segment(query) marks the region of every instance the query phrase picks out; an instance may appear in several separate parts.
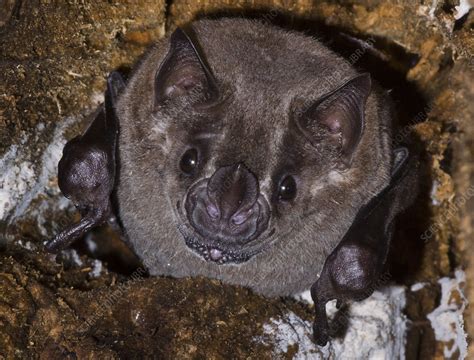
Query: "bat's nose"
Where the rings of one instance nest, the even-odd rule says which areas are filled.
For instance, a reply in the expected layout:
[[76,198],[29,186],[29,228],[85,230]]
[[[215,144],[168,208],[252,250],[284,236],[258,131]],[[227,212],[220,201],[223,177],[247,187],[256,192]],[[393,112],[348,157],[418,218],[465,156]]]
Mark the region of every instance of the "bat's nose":
[[253,207],[257,200],[259,190],[257,178],[241,162],[234,165],[223,167],[217,170],[208,182],[207,193],[209,199],[209,203],[206,207],[207,214],[215,221],[219,221],[227,223],[230,222],[234,225],[241,225],[251,217]]
[[222,245],[226,244],[234,246],[246,244],[257,237],[267,226],[269,218],[269,207],[266,201],[260,193],[258,179],[243,163],[238,163],[218,168],[209,179],[198,184],[188,192],[186,203],[187,216],[191,224],[202,237],[217,242]]

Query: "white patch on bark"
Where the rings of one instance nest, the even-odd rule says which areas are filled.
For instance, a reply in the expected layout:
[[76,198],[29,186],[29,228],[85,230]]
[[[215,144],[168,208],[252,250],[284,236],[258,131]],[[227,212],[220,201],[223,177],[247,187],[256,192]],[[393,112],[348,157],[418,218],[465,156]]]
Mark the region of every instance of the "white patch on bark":
[[437,10],[438,0],[433,0],[432,3],[432,4],[429,11],[429,16],[433,19],[435,14],[436,8]]
[[[35,174],[33,164],[25,161],[21,161],[22,157],[22,152],[21,145],[12,145],[5,155],[0,160],[0,220],[5,219],[10,212],[15,208],[22,197],[35,182]],[[20,140],[20,144],[24,144],[26,140],[26,136]]]
[[[32,160],[26,149],[22,148],[21,144],[25,144],[28,139],[25,135],[21,140],[19,145],[12,145],[5,155],[0,160],[0,220],[4,220],[9,216],[9,223],[24,215],[33,200],[47,191],[51,193],[58,193],[57,187],[52,187],[50,183],[57,175],[57,165],[62,155],[62,151],[65,143],[64,132],[70,125],[78,120],[74,117],[68,117],[56,127],[51,141],[42,154],[38,161]],[[40,130],[42,126],[37,127]]]
[[455,6],[456,12],[456,13],[454,16],[456,20],[460,19],[461,18],[467,14],[470,10],[470,9],[474,7],[474,1],[470,0],[460,0],[460,4],[457,6]]
[[422,282],[418,283],[416,283],[411,286],[411,289],[410,287],[411,292],[416,292],[424,288],[427,284],[428,283]]
[[[274,346],[275,357],[279,358],[290,350],[297,351],[292,359],[388,359],[405,359],[407,320],[403,312],[405,305],[405,287],[392,286],[376,292],[367,299],[361,302],[355,302],[350,305],[348,312],[348,329],[343,339],[333,339],[324,347],[317,347],[312,341],[312,324],[299,318],[298,316],[291,312],[280,318],[270,320],[270,322],[264,325],[264,335],[255,340]],[[329,314],[335,312],[335,305],[331,303],[328,310]],[[307,293],[303,293],[300,298],[309,300]]]
[[93,260],[92,269],[89,274],[93,278],[99,278],[101,274],[103,267],[103,265],[101,261],[97,259]]
[[437,196],[437,192],[438,190],[439,184],[437,181],[433,181],[433,184],[430,192],[430,196],[432,201],[432,204],[435,206],[439,206],[440,204],[440,202]]
[[445,277],[438,281],[441,286],[441,295],[440,305],[427,316],[430,321],[435,334],[436,340],[444,343],[443,354],[445,358],[451,358],[457,352],[459,352],[459,359],[465,359],[467,355],[467,343],[466,334],[464,327],[463,314],[467,304],[467,300],[464,295],[462,288],[466,280],[464,271],[456,270],[454,279]]

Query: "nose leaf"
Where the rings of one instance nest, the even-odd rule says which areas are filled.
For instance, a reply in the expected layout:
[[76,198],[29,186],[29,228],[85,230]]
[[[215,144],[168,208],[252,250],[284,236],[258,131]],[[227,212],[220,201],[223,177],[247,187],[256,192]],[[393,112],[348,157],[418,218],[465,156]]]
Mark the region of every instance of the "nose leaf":
[[[198,238],[204,244],[201,249],[206,249],[206,255],[208,259],[216,262],[226,261],[236,254],[241,247],[257,239],[268,227],[270,216],[270,211],[268,203],[259,190],[259,185],[256,176],[243,164],[219,167],[210,178],[204,179],[192,185],[187,194],[185,202],[186,215]],[[232,252],[226,254],[226,249]]]
[[[222,221],[232,219],[235,224],[243,223],[248,216],[248,212],[253,206],[257,200],[258,194],[258,182],[256,178],[243,164],[240,163],[235,165],[222,167],[216,171],[209,181],[207,191],[210,200],[217,210],[218,215]],[[208,208],[209,215],[212,217],[215,213],[211,204]],[[209,207],[212,210],[209,212]]]

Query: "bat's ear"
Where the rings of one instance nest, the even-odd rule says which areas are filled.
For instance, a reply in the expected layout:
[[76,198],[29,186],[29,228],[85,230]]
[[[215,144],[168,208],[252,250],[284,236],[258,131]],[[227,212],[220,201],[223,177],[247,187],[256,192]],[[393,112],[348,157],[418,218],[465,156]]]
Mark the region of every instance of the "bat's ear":
[[206,62],[198,43],[193,40],[193,32],[189,29],[186,31],[178,27],[171,36],[170,41],[170,48],[155,77],[155,106],[158,106],[168,99],[184,96],[192,96],[194,101],[201,100],[211,101],[218,98],[218,92],[216,82]]
[[[364,116],[365,104],[371,89],[371,79],[369,73],[364,73],[350,80],[340,87],[314,102],[297,117],[297,125],[311,141],[327,140],[337,146],[340,153],[340,167],[345,168],[350,167],[353,155],[361,138],[364,127]],[[325,138],[321,140],[322,133]]]

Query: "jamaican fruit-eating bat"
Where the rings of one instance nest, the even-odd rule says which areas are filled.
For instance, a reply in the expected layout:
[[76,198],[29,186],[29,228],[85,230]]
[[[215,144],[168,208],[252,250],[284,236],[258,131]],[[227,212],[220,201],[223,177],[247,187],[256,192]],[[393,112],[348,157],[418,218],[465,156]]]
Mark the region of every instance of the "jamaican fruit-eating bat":
[[248,287],[267,296],[290,295],[311,287],[316,309],[315,338],[319,344],[325,344],[329,336],[324,304],[330,300],[359,300],[369,296],[382,272],[392,234],[395,216],[411,203],[407,190],[414,181],[407,149],[392,149],[393,118],[389,100],[366,73],[359,73],[342,59],[313,38],[253,21],[240,19],[199,20],[187,28],[179,29],[153,46],[136,68],[126,86],[115,72],[109,78],[105,104],[86,133],[67,144],[59,168],[60,189],[75,202],[84,215],[82,222],[60,234],[46,246],[53,251],[68,244],[93,226],[103,222],[111,215],[110,194],[116,189],[118,214],[128,241],[152,275],[205,276]]

